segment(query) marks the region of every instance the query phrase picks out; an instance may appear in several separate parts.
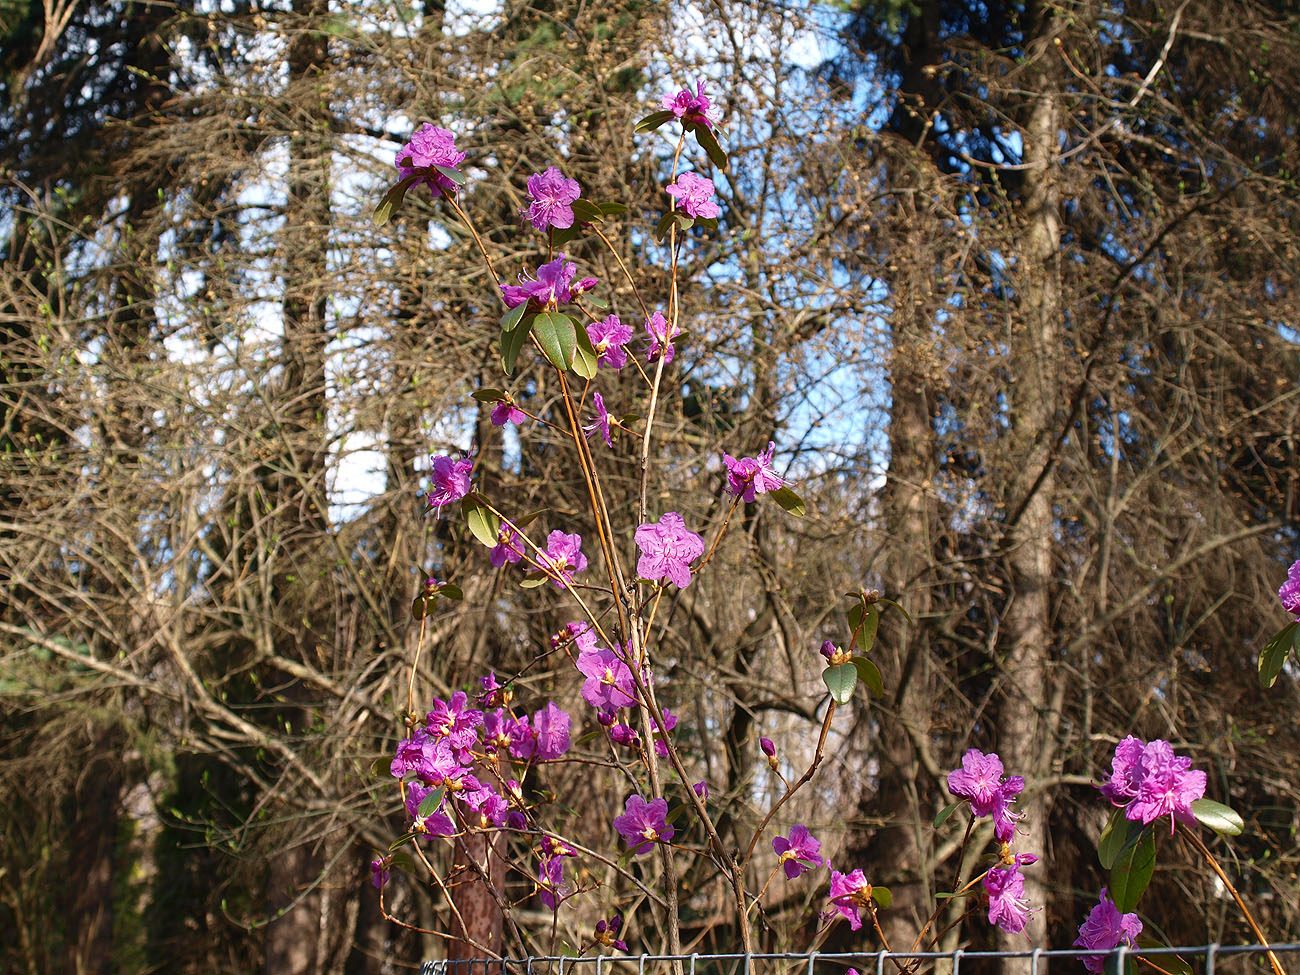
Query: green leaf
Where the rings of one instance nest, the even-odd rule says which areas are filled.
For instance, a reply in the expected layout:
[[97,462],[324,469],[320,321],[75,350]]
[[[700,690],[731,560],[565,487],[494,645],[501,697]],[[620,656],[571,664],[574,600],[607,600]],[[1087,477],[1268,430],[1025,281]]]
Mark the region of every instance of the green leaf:
[[[1104,959],[1103,970],[1103,975],[1121,975],[1119,964],[1119,957],[1117,954],[1109,956]],[[1126,954],[1124,958],[1124,966],[1122,975],[1136,975],[1136,965],[1134,959],[1130,956]]]
[[490,548],[495,547],[499,542],[500,519],[482,502],[476,494],[471,493],[461,500],[461,511],[471,532],[480,543]]
[[390,844],[389,851],[395,851],[404,845],[417,835],[416,831],[412,830],[404,834]]
[[682,803],[678,803],[665,815],[665,823],[672,825],[683,816],[688,810],[688,806]]
[[573,371],[583,379],[590,380],[594,378],[597,372],[599,357],[583,327],[575,327],[576,345],[572,365]]
[[781,508],[797,517],[803,517],[806,512],[806,505],[797,493],[786,485],[768,494]]
[[1119,856],[1110,872],[1109,893],[1120,913],[1134,912],[1141,896],[1149,884],[1153,873],[1156,855],[1156,845],[1153,827],[1142,828],[1135,842],[1126,846]]
[[436,597],[427,597],[420,595],[413,600],[411,609],[413,618],[418,621],[426,618],[436,605]]
[[657,240],[661,240],[668,235],[670,231],[676,222],[675,217],[675,211],[670,211],[665,213],[656,226],[654,235]]
[[421,801],[418,807],[417,815],[422,818],[430,816],[437,811],[443,802],[445,791],[443,787],[438,787],[427,794]]
[[1221,835],[1241,835],[1244,830],[1244,822],[1240,814],[1228,806],[1209,799],[1202,798],[1191,802],[1191,810],[1200,824]]
[[552,230],[550,240],[553,248],[560,248],[579,236],[581,224],[576,222],[572,227],[556,230]]
[[874,604],[866,607],[865,615],[859,637],[860,646],[863,653],[870,652],[874,645],[877,634],[879,622],[879,608]]
[[583,197],[573,201],[571,205],[576,221],[583,223],[603,223],[604,215],[598,205]]
[[463,600],[464,596],[463,591],[457,584],[445,583],[439,587],[438,594],[454,600]]
[[950,804],[945,807],[936,814],[933,823],[934,828],[939,828],[963,803],[959,801]]
[[520,583],[520,587],[526,589],[536,588],[542,586],[547,580],[548,576],[543,571],[535,570],[527,573]]
[[822,676],[833,700],[840,705],[845,705],[850,701],[858,679],[858,672],[852,663],[846,663],[825,669]]
[[603,310],[608,308],[608,302],[602,297],[593,294],[589,294],[582,297],[583,302],[599,309]]
[[573,320],[558,312],[547,313],[543,312],[538,315],[533,324],[533,332],[536,336],[547,359],[557,368],[562,370],[571,367],[576,346],[576,332]]
[[604,215],[617,215],[627,212],[628,208],[626,205],[616,202],[604,202],[597,205]]
[[680,230],[684,232],[690,229],[695,224],[695,220],[680,210],[674,210],[672,214]]
[[662,110],[650,114],[636,122],[634,128],[634,133],[643,133],[652,131],[676,117],[672,111]]
[[693,128],[698,143],[705,151],[711,161],[717,169],[725,171],[728,165],[728,159],[727,155],[718,142],[716,136],[712,130],[706,126],[697,124]]
[[545,507],[528,513],[516,519],[514,519],[512,523],[516,529],[521,530],[550,509]]
[[861,622],[864,610],[864,606],[857,594],[849,594],[851,598],[858,600],[846,612],[849,628],[853,631],[857,630]]
[[909,625],[915,626],[915,621],[911,615],[898,603],[892,600],[886,598],[882,598],[876,601],[882,604],[888,605],[893,607],[903,614]]
[[433,166],[438,172],[458,186],[464,186],[467,181],[467,176],[462,172],[454,168],[440,165]]
[[1132,835],[1140,826],[1131,822],[1126,818],[1124,808],[1115,808],[1101,833],[1098,844],[1098,855],[1101,866],[1106,870],[1110,870]]
[[716,231],[718,227],[718,219],[715,217],[708,218],[702,217],[698,217],[694,219],[698,225],[708,229]]
[[501,364],[504,372],[508,375],[513,374],[517,358],[531,331],[531,325],[502,332],[501,347]]
[[474,391],[471,395],[474,400],[481,402],[489,402],[493,403],[503,401],[506,397],[506,391],[494,388],[486,388]]
[[886,887],[872,885],[871,898],[876,901],[881,908],[888,908],[892,903],[892,892]]
[[879,698],[884,696],[883,678],[877,666],[869,659],[862,657],[854,657],[851,662],[856,671],[859,678],[873,695]]
[[501,320],[501,324],[502,330],[507,332],[513,331],[522,319],[529,306],[529,301],[524,301],[505,312]]
[[392,215],[402,204],[406,193],[410,186],[424,178],[418,174],[403,179],[389,189],[373,213],[372,218],[374,226],[382,226],[388,222]]
[[1259,658],[1258,669],[1259,680],[1262,687],[1269,688],[1273,685],[1283,666],[1288,653],[1294,646],[1300,656],[1300,644],[1295,643],[1300,640],[1300,621],[1293,621],[1277,633],[1265,647]]

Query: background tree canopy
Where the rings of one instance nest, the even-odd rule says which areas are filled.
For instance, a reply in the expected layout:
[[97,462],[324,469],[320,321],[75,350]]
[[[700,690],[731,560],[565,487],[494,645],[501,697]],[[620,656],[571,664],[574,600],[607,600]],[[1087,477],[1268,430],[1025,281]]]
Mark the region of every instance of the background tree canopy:
[[[1299,931],[1297,672],[1260,691],[1254,661],[1283,617],[1274,592],[1300,550],[1300,191],[1300,19],[1291,5],[1247,2],[968,4],[914,0],[815,7],[754,0],[699,5],[517,3],[481,12],[448,3],[63,1],[0,4],[0,813],[0,970],[373,972],[445,950],[381,919],[366,865],[405,825],[387,773],[418,630],[409,605],[426,575],[457,581],[467,598],[427,619],[417,701],[464,687],[491,668],[589,721],[567,660],[545,651],[572,614],[552,588],[521,590],[454,521],[422,515],[427,455],[474,449],[484,491],[586,535],[584,487],[554,434],[533,423],[517,435],[492,426],[473,390],[500,385],[496,288],[455,216],[419,192],[381,229],[370,221],[398,146],[426,119],[455,130],[471,179],[463,193],[504,276],[535,265],[545,245],[518,225],[527,175],[557,164],[592,198],[630,207],[607,231],[642,292],[666,301],[665,251],[653,240],[672,144],[631,132],[662,94],[701,77],[725,112],[720,228],[689,239],[679,347],[660,420],[655,476],[690,524],[717,526],[724,516],[722,453],[754,454],[769,442],[810,508],[797,523],[772,506],[744,506],[712,567],[667,609],[657,672],[687,753],[737,843],[748,837],[776,786],[756,742],[766,734],[796,768],[819,724],[818,644],[842,639],[843,592],[874,586],[909,608],[915,627],[887,615],[878,646],[888,694],[842,712],[821,777],[777,821],[813,827],[840,870],[860,866],[895,893],[885,932],[909,943],[932,902],[928,879],[958,870],[952,832],[929,826],[966,747],[995,751],[1027,781],[1028,849],[1051,866],[1032,877],[1036,944],[1067,946],[1101,885],[1093,850],[1106,814],[1093,788],[1122,737],[1171,738],[1248,822],[1234,867],[1268,931]],[[1191,862],[1159,873],[1148,902],[1199,907],[1149,920],[1172,944],[1251,940]],[[766,949],[800,949],[816,926],[825,890],[791,884],[766,894],[758,937]],[[685,932],[700,952],[736,944],[719,877],[699,866],[681,878]],[[611,846],[624,785],[578,766],[557,781],[595,845]],[[446,925],[444,895],[419,875],[395,874],[387,908],[427,929]],[[641,316],[610,252],[580,239],[569,250],[627,322]],[[552,374],[526,356],[509,389],[536,416],[561,410]],[[555,950],[551,921],[522,875],[506,878],[531,950]],[[629,532],[638,468],[623,441],[597,458]],[[557,938],[580,945],[608,899],[561,911]],[[632,947],[659,944],[652,910],[629,915]],[[991,944],[987,926],[963,924],[945,936],[952,946]],[[875,935],[838,928],[828,947],[873,948]],[[635,410],[633,382],[613,380],[611,413]]]

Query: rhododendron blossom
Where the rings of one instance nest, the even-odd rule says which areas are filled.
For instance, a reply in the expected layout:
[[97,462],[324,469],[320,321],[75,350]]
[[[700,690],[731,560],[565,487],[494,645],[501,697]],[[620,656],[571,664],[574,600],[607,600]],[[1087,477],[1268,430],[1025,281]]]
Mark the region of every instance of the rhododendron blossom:
[[[1143,924],[1135,913],[1121,913],[1111,899],[1106,888],[1102,888],[1098,904],[1092,908],[1088,916],[1078,929],[1078,936],[1072,944],[1077,947],[1105,951],[1114,950],[1122,944],[1132,948],[1143,929]],[[1090,972],[1101,973],[1104,968],[1104,956],[1086,956],[1080,960]]]
[[661,313],[657,311],[644,323],[651,340],[647,353],[648,362],[653,363],[657,361],[662,357],[665,364],[671,363],[675,355],[675,347],[672,341],[680,335],[680,329],[674,324],[670,325]]
[[538,312],[555,309],[559,305],[568,303],[577,295],[591,289],[598,281],[594,278],[585,278],[572,286],[572,281],[576,271],[576,263],[566,261],[564,254],[559,254],[555,259],[538,267],[536,279],[530,279],[523,274],[519,275],[520,285],[501,285],[502,300],[511,309],[528,301],[530,310]]
[[1300,621],[1300,559],[1290,566],[1287,579],[1278,590],[1278,595],[1285,611],[1294,615],[1297,621]]
[[611,314],[604,319],[586,326],[587,336],[598,356],[598,364],[608,366],[619,371],[626,366],[628,359],[624,346],[632,339],[634,332],[633,327],[622,324],[618,316]]
[[432,467],[430,477],[434,487],[427,493],[426,500],[429,507],[440,507],[456,502],[469,493],[471,485],[470,474],[474,464],[467,458],[458,459],[443,455],[431,456]]
[[1166,815],[1170,816],[1171,835],[1177,821],[1189,826],[1198,825],[1190,804],[1204,796],[1207,782],[1204,771],[1191,769],[1191,759],[1174,754],[1171,744],[1163,739],[1146,743],[1130,735],[1117,745],[1112,761],[1111,780],[1100,788],[1101,793],[1115,805],[1125,807],[1126,818],[1146,825]]
[[549,533],[546,554],[549,560],[548,567],[554,575],[552,581],[557,588],[566,589],[573,583],[572,574],[583,571],[587,568],[588,562],[581,550],[581,537],[577,534],[567,534],[556,530]]
[[542,173],[529,176],[527,184],[531,204],[520,213],[531,222],[535,229],[542,231],[548,228],[567,229],[574,224],[574,214],[571,205],[581,195],[581,188],[576,180],[565,177],[557,167],[551,166]]
[[641,577],[651,581],[667,578],[681,589],[689,586],[691,576],[689,563],[703,555],[705,546],[703,538],[685,527],[684,519],[676,512],[666,512],[657,523],[647,523],[637,527],[635,541],[641,553],[637,566],[637,572]]
[[711,198],[716,189],[712,180],[702,177],[692,172],[686,172],[679,175],[675,183],[666,187],[666,192],[677,201],[677,207],[693,218],[716,218],[720,211],[718,205]]
[[593,648],[581,652],[577,661],[578,670],[588,679],[583,683],[582,696],[592,706],[602,710],[614,711],[632,705],[635,700],[635,685],[631,671],[623,661],[609,649]]
[[712,128],[718,120],[718,112],[713,109],[709,98],[704,92],[704,84],[702,80],[697,80],[694,94],[688,89],[683,89],[675,94],[666,94],[662,97],[661,104],[664,109],[671,112],[685,123],[701,125],[706,128]]
[[[453,132],[425,123],[412,134],[410,141],[399,149],[395,158],[395,164],[402,179],[414,175],[415,170],[436,166],[455,168],[465,159],[466,153],[457,150]],[[432,175],[421,181],[455,196],[459,188],[455,182],[435,170]]]
[[819,853],[821,843],[811,836],[806,826],[797,823],[791,829],[787,837],[778,836],[773,839],[773,847],[788,879],[793,879],[815,866],[819,866],[824,862]]
[[1019,776],[1011,776],[1002,781],[1003,765],[995,752],[986,755],[977,749],[970,749],[962,756],[963,767],[950,773],[948,777],[948,789],[954,796],[969,801],[973,815],[977,817],[993,816],[996,837],[1001,842],[1011,842],[1015,833],[1015,825],[1024,815],[1011,811],[1011,804],[1024,787],[1024,779]]
[[870,885],[861,869],[856,869],[847,875],[841,873],[831,868],[831,880],[829,894],[830,901],[835,910],[849,921],[851,930],[859,930],[862,925],[861,909],[867,906],[870,900]]
[[737,459],[724,452],[724,464],[727,470],[727,492],[735,496],[741,496],[746,503],[753,503],[758,495],[781,488],[786,482],[772,470],[772,461],[775,447],[774,442],[769,442],[767,450],[762,452],[756,457],[744,457]]
[[983,882],[989,899],[988,916],[989,923],[997,926],[1009,933],[1017,933],[1023,931],[1029,920],[1032,911],[1024,897],[1024,880],[1017,863],[1007,866],[995,866],[988,871]]
[[599,431],[607,447],[612,447],[611,424],[610,416],[605,407],[603,396],[596,391],[593,395],[593,402],[597,412],[596,419],[590,423],[583,426],[584,435],[588,438]]
[[649,851],[656,842],[670,842],[676,831],[666,824],[667,802],[663,797],[647,802],[642,796],[634,794],[625,801],[625,813],[614,818],[613,826],[624,839],[635,856]]

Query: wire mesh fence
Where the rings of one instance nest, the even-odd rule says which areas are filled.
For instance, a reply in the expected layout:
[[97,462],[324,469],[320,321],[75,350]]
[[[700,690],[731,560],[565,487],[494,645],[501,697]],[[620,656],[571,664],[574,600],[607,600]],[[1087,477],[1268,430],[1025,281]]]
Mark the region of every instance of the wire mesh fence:
[[1024,975],[1045,975],[1050,964],[1054,973],[1086,973],[1085,961],[1109,975],[1140,970],[1156,975],[1248,975],[1258,972],[1289,972],[1300,960],[1300,942],[1268,946],[1207,944],[1196,946],[1148,948],[1119,948],[1107,953],[1077,949],[1026,949],[1021,951],[959,950],[940,952],[768,953],[737,954],[548,956],[544,957],[424,961],[420,975],[845,975],[851,970],[863,975],[979,975],[1012,969]]

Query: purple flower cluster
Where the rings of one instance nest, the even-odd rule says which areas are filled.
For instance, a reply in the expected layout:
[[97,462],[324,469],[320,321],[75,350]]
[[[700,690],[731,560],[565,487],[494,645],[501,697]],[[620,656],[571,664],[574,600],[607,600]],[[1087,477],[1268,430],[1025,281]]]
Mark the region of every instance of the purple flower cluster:
[[[448,805],[448,796],[462,805],[459,816],[464,821],[468,812],[478,813],[477,823],[482,826],[525,828],[526,816],[490,785],[483,782],[474,774],[474,762],[487,757],[495,761],[506,755],[523,763],[558,760],[571,748],[570,716],[551,701],[530,718],[525,714],[517,717],[504,706],[487,711],[470,707],[466,692],[456,691],[449,700],[436,699],[423,724],[409,738],[399,743],[390,765],[391,775],[405,782],[406,805],[417,832],[446,837],[458,831]],[[420,806],[425,797],[440,787],[446,791],[436,810],[420,815]],[[482,686],[494,685],[488,697],[502,690],[494,677]]]
[[648,802],[641,795],[635,794],[626,799],[624,813],[614,818],[613,823],[616,830],[623,838],[634,855],[640,855],[652,849],[655,843],[670,842],[675,834],[674,828],[666,824],[667,802],[663,797]]
[[458,459],[443,455],[431,456],[432,466],[430,476],[433,487],[426,496],[428,506],[438,508],[456,502],[468,494],[471,486],[470,474],[474,464],[467,458]]
[[543,231],[549,228],[566,229],[572,226],[575,219],[571,204],[581,195],[580,184],[575,180],[565,177],[557,167],[551,166],[542,173],[529,176],[527,183],[530,205],[521,211],[521,215],[532,223],[536,230]]
[[663,96],[661,102],[663,109],[670,111],[685,123],[700,125],[711,129],[718,120],[718,113],[713,109],[709,98],[704,92],[703,81],[697,80],[694,94],[688,89],[683,89],[675,94],[667,94]]
[[677,206],[692,218],[716,218],[720,211],[718,205],[711,198],[715,190],[713,181],[690,171],[680,174],[675,182],[666,188],[666,192],[677,201]]
[[1300,560],[1298,560],[1289,567],[1287,580],[1281,586],[1277,592],[1285,611],[1291,614],[1300,622]]
[[635,532],[635,541],[640,552],[637,568],[638,575],[650,581],[667,579],[680,588],[688,587],[691,579],[690,563],[704,554],[704,541],[701,536],[688,530],[681,515],[676,512],[666,512],[657,523],[642,524]]
[[953,795],[970,803],[972,814],[977,817],[993,816],[996,840],[1003,843],[1010,843],[1014,837],[1017,823],[1024,815],[1011,812],[1011,804],[1024,787],[1024,779],[1019,776],[1010,776],[1003,781],[1003,766],[996,752],[987,755],[976,749],[970,749],[963,756],[961,769],[951,772],[948,777],[948,788]]
[[549,533],[546,554],[548,561],[548,569],[553,575],[552,582],[557,588],[566,589],[573,585],[573,574],[584,571],[589,563],[581,550],[581,536],[575,533],[569,534],[556,530]]
[[1025,854],[1014,857],[1010,862],[992,867],[985,876],[983,884],[989,900],[988,917],[989,923],[997,926],[1009,933],[1020,933],[1028,924],[1032,911],[1025,897],[1023,876],[1020,872],[1020,867],[1035,862],[1036,858],[1031,855]]
[[[410,141],[399,149],[395,158],[395,164],[402,179],[414,175],[416,170],[437,166],[456,168],[465,158],[467,153],[456,150],[454,134],[447,130],[426,123],[412,134]],[[447,177],[435,171],[424,182],[451,195],[455,195],[458,189],[457,184]]]
[[608,366],[619,371],[627,365],[628,359],[624,346],[633,338],[634,332],[631,326],[623,325],[617,315],[612,314],[603,320],[586,326],[587,335],[598,357],[598,364]]
[[1174,755],[1171,744],[1164,740],[1155,740],[1148,743],[1130,735],[1118,744],[1113,757],[1110,781],[1100,787],[1101,793],[1115,805],[1124,807],[1127,819],[1147,825],[1164,816],[1169,815],[1171,835],[1177,821],[1189,826],[1198,825],[1190,803],[1203,797],[1206,789],[1205,772],[1191,769],[1191,759]]
[[[1077,947],[1108,952],[1123,944],[1132,948],[1144,927],[1135,913],[1121,913],[1109,896],[1107,889],[1103,887],[1098,903],[1078,929],[1078,936],[1072,944]],[[1100,956],[1086,956],[1081,960],[1089,972],[1102,973],[1104,966],[1104,958]]]
[[538,267],[536,278],[532,279],[523,274],[519,275],[520,285],[501,285],[503,301],[510,309],[529,302],[529,311],[540,312],[554,309],[573,300],[575,296],[590,290],[599,282],[593,277],[585,278],[573,284],[573,278],[576,273],[576,264],[565,260],[565,254],[559,254],[555,259]]
[[741,497],[746,503],[753,503],[758,495],[781,488],[785,481],[773,471],[772,466],[775,445],[770,440],[767,450],[762,452],[756,457],[744,457],[737,459],[724,452],[724,461],[727,471],[727,493]]

